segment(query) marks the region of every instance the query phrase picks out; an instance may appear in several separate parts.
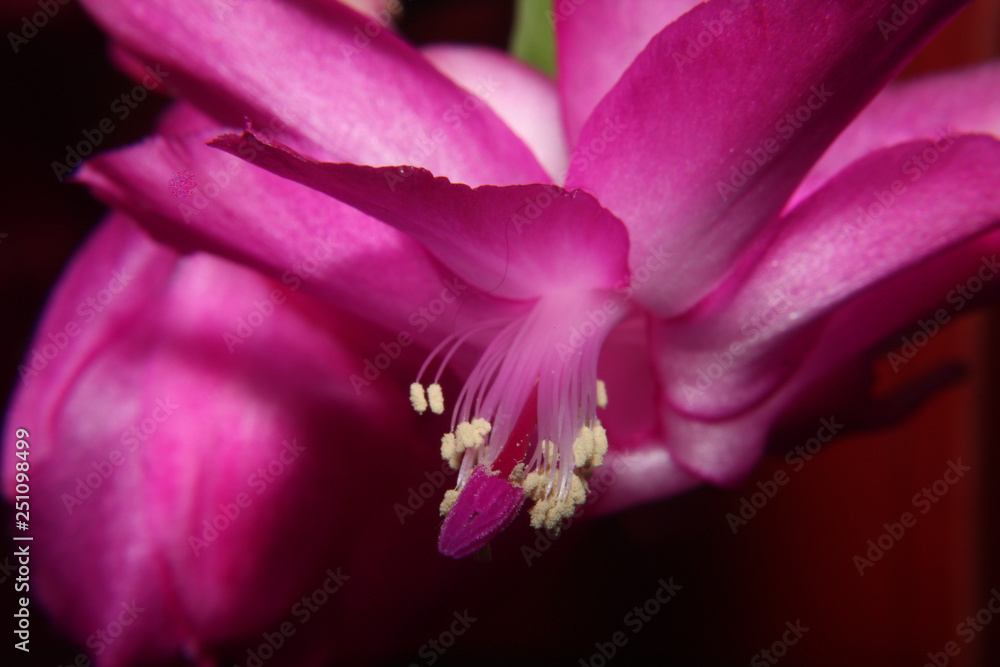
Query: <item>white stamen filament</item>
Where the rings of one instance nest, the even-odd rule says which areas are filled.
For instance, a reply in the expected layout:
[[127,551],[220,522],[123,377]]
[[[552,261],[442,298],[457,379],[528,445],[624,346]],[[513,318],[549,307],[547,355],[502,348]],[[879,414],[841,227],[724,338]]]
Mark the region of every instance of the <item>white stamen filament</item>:
[[[451,431],[441,438],[441,456],[458,474],[456,490],[447,492],[439,510],[448,515],[460,490],[477,467],[485,467],[488,474],[503,473],[510,486],[523,488],[526,500],[532,502],[530,525],[558,532],[564,520],[572,516],[587,497],[587,481],[596,467],[601,465],[608,450],[607,434],[596,414],[608,404],[607,386],[596,377],[597,361],[605,333],[617,323],[611,320],[581,337],[578,331],[579,314],[593,308],[605,295],[595,292],[579,294],[578,302],[561,298],[542,298],[523,317],[485,322],[449,335],[425,360],[411,389],[411,401],[418,412],[444,413],[445,403],[439,379],[451,359],[470,337],[487,329],[499,329],[485,348],[452,404]],[[434,380],[425,391],[420,379],[437,357],[440,361]],[[526,414],[525,406],[529,400],[538,402]],[[516,448],[501,459],[508,447]]]

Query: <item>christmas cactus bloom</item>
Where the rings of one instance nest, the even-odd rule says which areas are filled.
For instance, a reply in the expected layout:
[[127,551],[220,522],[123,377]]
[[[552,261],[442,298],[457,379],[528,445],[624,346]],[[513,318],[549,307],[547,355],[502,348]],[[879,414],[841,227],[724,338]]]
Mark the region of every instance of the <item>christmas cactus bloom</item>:
[[[164,62],[185,99],[195,105],[188,134],[164,135],[89,162],[80,178],[167,243],[213,250],[280,278],[326,237],[339,258],[318,271],[308,288],[348,310],[433,349],[410,392],[414,408],[441,414],[448,406],[440,381],[449,366],[465,381],[455,395],[441,453],[459,472],[456,489],[444,495],[440,551],[465,556],[487,543],[530,500],[532,526],[555,529],[586,497],[588,479],[598,465],[619,463],[623,480],[600,499],[608,509],[675,493],[701,482],[735,483],[749,471],[764,447],[768,430],[806,390],[932,305],[948,285],[991,259],[977,243],[997,223],[1000,146],[988,133],[998,120],[994,67],[892,92],[830,147],[922,42],[955,11],[954,3],[928,2],[910,16],[887,2],[849,2],[835,8],[715,0],[689,9],[684,3],[594,3],[552,17],[558,27],[560,80],[553,83],[499,54],[461,47],[434,47],[419,55],[386,30],[365,37],[366,18],[341,7],[325,8],[318,23],[291,6],[259,2],[221,26],[191,7],[102,3],[92,9],[134,63]],[[180,169],[217,177],[217,197],[204,212],[172,202],[161,184]],[[213,137],[213,125],[246,116],[246,131]],[[266,39],[274,50],[264,67],[251,55],[252,44]],[[607,393],[628,409],[601,422]],[[373,381],[374,367],[354,377],[359,393]],[[165,36],[154,44],[143,38],[152,20]]]
[[[607,512],[676,494],[702,483],[735,484],[754,467],[772,427],[879,341],[932,308],[956,282],[995,273],[1000,217],[1000,69],[996,65],[879,91],[962,3],[856,0],[834,4],[739,0],[557,3],[551,16],[557,32],[559,77],[554,81],[503,54],[469,46],[407,46],[374,12],[360,13],[336,3],[258,1],[233,7],[220,18],[213,3],[97,0],[84,3],[111,36],[118,61],[131,73],[158,64],[179,101],[148,140],[90,160],[75,177],[174,252],[206,251],[241,265],[244,273],[331,309],[326,318],[303,316],[349,353],[299,379],[281,376],[297,396],[372,425],[375,441],[356,429],[329,434],[328,448],[379,447],[386,462],[403,450],[437,449],[455,475],[455,489],[443,493],[438,549],[456,559],[480,550],[528,504],[530,525],[555,531],[585,501],[602,466],[617,472],[617,482],[601,491],[597,506]],[[87,356],[43,394],[24,390],[12,414],[21,422],[59,410],[61,427],[93,439],[106,432],[82,399]],[[240,355],[285,315],[274,316],[211,342],[177,334],[211,355]],[[340,508],[354,500],[340,488],[300,485],[299,494],[331,493],[323,529],[342,531]],[[384,463],[358,473],[367,504],[386,486],[369,479],[408,468]],[[248,392],[274,380],[253,365],[268,356],[257,347],[240,372]],[[116,360],[123,373],[116,386],[145,386],[140,355]],[[308,354],[291,333],[271,349],[276,367]],[[243,423],[252,418],[220,409],[202,419]],[[422,413],[411,435],[394,439],[393,425],[412,423]],[[205,435],[190,432],[208,450],[224,433]],[[180,458],[160,475],[185,479]],[[82,396],[75,412],[57,402],[69,394]],[[111,328],[101,344],[110,346],[127,331]],[[198,184],[189,197],[176,196],[181,182]],[[213,280],[185,286],[213,293]],[[100,405],[116,400],[94,387]],[[164,294],[183,287],[165,280]]]

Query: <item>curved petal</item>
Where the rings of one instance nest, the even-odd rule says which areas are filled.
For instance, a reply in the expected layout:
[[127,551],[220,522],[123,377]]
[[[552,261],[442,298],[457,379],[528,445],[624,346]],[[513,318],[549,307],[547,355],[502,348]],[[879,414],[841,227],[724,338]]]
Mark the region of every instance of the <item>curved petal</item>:
[[[873,287],[830,314],[812,340],[811,347],[788,380],[771,396],[744,412],[720,419],[706,419],[681,412],[667,400],[659,406],[664,439],[677,463],[716,484],[727,486],[740,482],[751,470],[765,450],[773,427],[787,415],[800,414],[797,408],[804,394],[820,391],[827,405],[829,396],[845,396],[845,388],[837,385],[832,392],[822,390],[827,380],[904,324],[909,332],[898,340],[904,344],[899,353],[890,353],[887,359],[894,370],[909,362],[927,340],[966,308],[990,300],[981,294],[988,290],[994,300],[1000,293],[1000,281],[991,280],[1000,266],[1000,232],[994,231],[908,269]],[[815,428],[826,427],[826,436],[857,425],[835,410],[820,420]],[[992,277],[983,283],[982,275]],[[908,299],[899,299],[900,294],[908,295]]]
[[[282,282],[289,290],[310,292],[338,307],[432,347],[451,331],[459,311],[463,318],[508,306],[483,295],[473,300],[471,291],[433,259],[413,239],[347,205],[205,145],[217,130],[168,138],[155,137],[135,146],[102,155],[83,165],[77,178],[92,187],[101,199],[128,212],[154,235],[183,250],[202,249],[247,264]],[[183,122],[190,129],[190,115],[182,111],[168,127]],[[180,190],[175,182],[184,173],[190,178],[186,190]],[[438,317],[419,317],[419,308],[433,308]]]
[[611,288],[627,278],[628,237],[623,225],[591,196],[583,192],[567,192],[555,185],[485,186],[473,189],[412,167],[371,168],[350,164],[312,162],[286,149],[263,143],[251,130],[240,135],[223,135],[210,143],[235,155],[254,151],[254,164],[330,195],[400,229],[427,247],[439,260],[475,286],[501,298],[528,299],[565,289]]
[[702,477],[681,465],[663,440],[655,439],[645,442],[635,443],[628,447],[609,451],[601,467],[587,483],[595,500],[595,516],[603,515],[681,494],[702,485],[705,481]]
[[780,398],[774,395],[766,402],[738,415],[720,420],[706,420],[680,413],[671,405],[662,405],[661,414],[662,435],[670,452],[669,460],[674,466],[711,483],[722,486],[734,485],[749,473],[760,458],[766,446],[767,435],[777,417],[786,404],[783,393]]
[[[421,50],[425,57],[440,70],[465,89],[475,94],[477,99],[486,103],[528,146],[554,182],[560,183],[564,180],[568,165],[568,152],[562,128],[559,100],[554,82],[540,73],[503,52],[490,48],[467,45],[432,45]],[[453,124],[461,122],[477,106],[469,99],[456,109],[450,119]]]
[[943,73],[889,86],[873,100],[833,143],[797,189],[788,206],[789,210],[806,198],[847,165],[872,151],[895,144],[922,138],[939,138],[942,134],[987,133],[1000,137],[1000,62],[991,62],[958,71]]
[[600,414],[601,423],[607,430],[609,446],[603,465],[596,468],[588,481],[589,501],[594,503],[594,515],[604,514],[682,493],[700,484],[702,479],[679,465],[660,435],[660,411],[657,399],[658,389],[650,354],[648,325],[644,317],[633,317],[615,328],[610,334],[602,347],[598,376],[605,382],[608,402]]
[[153,135],[167,136],[169,137],[191,135],[219,129],[218,124],[195,107],[183,101],[177,101],[166,108],[156,120]]
[[555,2],[549,18],[556,30],[558,83],[567,138],[571,145],[576,143],[584,124],[602,97],[615,85],[634,59],[646,46],[651,38],[702,0],[589,0],[585,2]]
[[[406,502],[408,488],[431,479],[438,488],[446,482],[433,441],[407,406],[405,385],[391,375],[358,394],[348,377],[362,369],[356,344],[372,333],[306,296],[294,293],[262,310],[257,307],[285,288],[242,267],[201,253],[182,257],[148,239],[138,228],[117,215],[99,229],[70,267],[50,303],[35,340],[45,365],[18,390],[3,436],[5,460],[12,460],[14,424],[30,430],[34,537],[49,546],[32,558],[32,592],[73,639],[99,653],[101,665],[178,664],[184,659],[202,664],[233,664],[260,643],[260,633],[294,619],[298,636],[283,652],[279,664],[325,664],[333,654],[346,663],[375,660],[419,643],[433,628],[412,618],[413,603],[444,597],[457,574],[433,551],[436,511],[410,512],[404,526],[390,503]],[[329,577],[329,598],[307,627],[289,611],[302,597],[322,588]],[[393,636],[375,646],[351,640],[370,630],[369,605],[385,606],[379,626]],[[134,611],[126,628],[105,644],[96,633],[121,617],[123,607]],[[238,332],[241,317],[255,327],[230,354],[223,333]],[[4,494],[13,494],[13,466],[4,466]],[[427,549],[404,549],[422,537]],[[257,308],[263,323],[246,315]]]
[[627,224],[633,240],[631,261],[639,261],[645,246],[664,245],[677,259],[675,276],[638,296],[642,303],[661,316],[677,315],[698,301],[723,279],[736,258],[770,220],[779,214],[798,182],[836,136],[935,29],[962,4],[931,0],[905,20],[895,18],[893,0],[860,0],[831,4],[751,2],[735,5],[727,0],[712,0],[691,10],[656,36],[590,116],[572,156],[567,187],[586,187]]
[[[825,316],[895,274],[919,264],[1000,224],[1000,193],[994,186],[1000,176],[1000,141],[980,136],[967,136],[934,142],[913,142],[881,151],[856,163],[789,215],[780,233],[763,255],[732,277],[712,299],[682,321],[663,323],[661,370],[671,380],[670,401],[682,411],[715,418],[741,411],[767,394],[797,366],[809,348],[796,342]],[[927,290],[913,290],[883,308],[884,318],[893,321],[895,307],[919,299]],[[712,378],[704,369],[720,362],[722,356],[729,367],[721,378]],[[934,160],[924,171],[915,165],[922,159]],[[864,325],[880,327],[881,315],[877,321],[866,321]]]
[[[798,391],[944,300],[950,289],[974,278],[984,282],[1000,269],[975,238],[1000,225],[1000,193],[993,187],[1000,173],[1000,142],[988,137],[968,136],[940,142],[916,142],[886,149],[854,164],[794,211],[764,255],[733,275],[716,296],[684,319],[660,323],[654,336],[658,370],[666,391],[663,397],[664,437],[674,455],[688,467],[713,480],[734,480],[747,471],[759,452],[769,423]],[[924,171],[914,170],[915,157],[934,162]]]
[[[358,13],[338,3],[293,3],[263,0],[238,4],[156,0],[126,2],[89,1],[86,8],[134,58],[149,64],[151,73],[224,125],[241,126],[245,116],[263,130],[289,132],[298,148],[333,159],[376,165],[416,163],[472,185],[545,181],[546,175],[525,145],[484,105],[456,124],[450,119],[456,105],[461,106],[469,96],[375,18]],[[152,27],[158,38],[148,39]]]

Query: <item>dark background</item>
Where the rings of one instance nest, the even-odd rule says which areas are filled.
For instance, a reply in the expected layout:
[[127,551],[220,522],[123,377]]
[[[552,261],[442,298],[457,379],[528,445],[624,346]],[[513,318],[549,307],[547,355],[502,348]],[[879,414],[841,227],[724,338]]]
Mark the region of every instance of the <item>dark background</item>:
[[[623,614],[652,595],[658,578],[674,576],[686,589],[614,658],[615,664],[747,664],[753,654],[780,637],[784,622],[801,617],[811,631],[779,664],[924,665],[927,651],[940,651],[960,620],[979,609],[999,582],[996,435],[998,318],[995,310],[957,319],[919,356],[910,376],[890,377],[877,366],[880,387],[887,389],[939,364],[958,361],[967,369],[964,379],[934,397],[901,424],[875,433],[846,436],[812,463],[739,536],[732,535],[722,517],[783,465],[767,460],[740,490],[706,490],[573,529],[513,586],[509,597],[492,600],[489,614],[438,665],[504,664],[578,664],[622,627]],[[109,113],[110,101],[135,85],[108,65],[103,36],[72,1],[14,55],[5,35],[20,30],[22,15],[38,11],[34,2],[7,2],[0,12],[3,104],[2,209],[0,224],[0,310],[0,405],[5,405],[18,379],[17,371],[51,287],[70,256],[101,217],[104,209],[82,187],[58,183],[50,165]],[[416,42],[455,40],[505,45],[511,22],[510,1],[407,0],[400,29]],[[899,516],[912,490],[939,477],[942,461],[960,455],[977,462],[977,478],[952,492],[862,580],[849,561],[886,521]],[[908,74],[980,60],[998,53],[1000,2],[979,2],[911,68]],[[12,664],[69,665],[79,650],[45,626],[33,607],[31,662]],[[145,136],[166,99],[150,97],[104,140],[102,151],[132,142]],[[999,617],[951,665],[1000,664]],[[8,651],[12,578],[1,575],[3,651]],[[507,541],[514,549],[531,535],[514,530]],[[2,554],[9,548],[9,532],[3,536]],[[397,664],[419,662],[415,653]]]

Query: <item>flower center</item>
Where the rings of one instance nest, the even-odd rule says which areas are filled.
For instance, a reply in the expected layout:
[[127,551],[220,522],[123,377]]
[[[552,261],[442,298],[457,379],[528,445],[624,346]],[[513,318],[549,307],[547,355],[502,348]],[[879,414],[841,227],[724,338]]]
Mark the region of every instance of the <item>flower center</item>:
[[[439,380],[450,358],[470,337],[485,330],[497,330],[462,389],[452,412],[451,430],[442,437],[441,455],[459,473],[456,489],[447,491],[440,508],[445,518],[439,541],[440,552],[457,558],[474,553],[511,522],[527,499],[534,503],[530,513],[532,527],[556,531],[586,498],[588,477],[601,464],[608,447],[607,435],[595,413],[608,402],[604,384],[597,377],[598,354],[608,333],[627,313],[605,290],[547,295],[538,299],[529,313],[517,319],[483,322],[448,336],[428,357],[411,387],[411,403],[418,412],[444,413],[444,398]],[[437,354],[443,355],[439,370],[426,391],[419,381]]]

